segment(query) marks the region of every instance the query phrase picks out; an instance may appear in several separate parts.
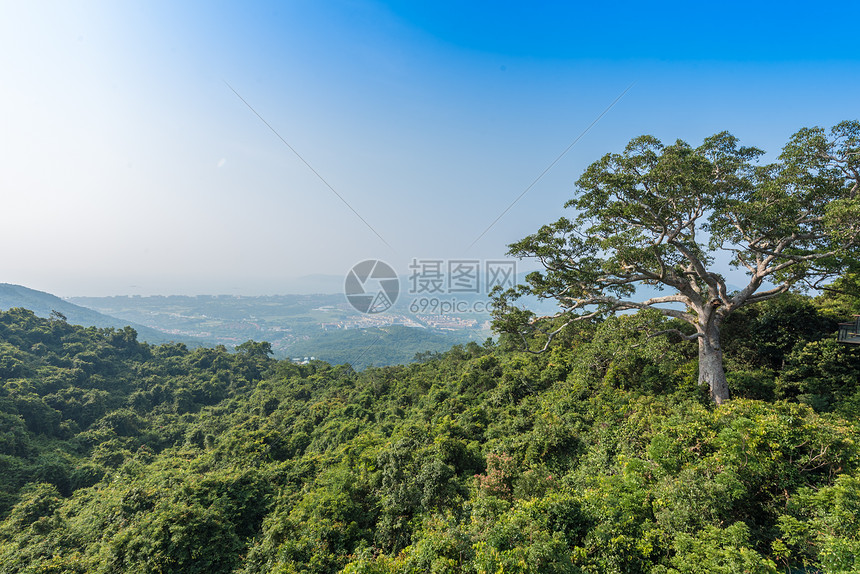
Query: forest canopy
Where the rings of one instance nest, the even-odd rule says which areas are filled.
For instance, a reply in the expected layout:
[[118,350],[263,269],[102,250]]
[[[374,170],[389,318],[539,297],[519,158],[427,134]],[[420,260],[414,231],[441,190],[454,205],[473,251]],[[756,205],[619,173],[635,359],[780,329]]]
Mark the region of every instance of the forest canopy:
[[445,353],[427,353],[413,364],[357,371],[317,362],[302,366],[270,358],[266,344],[250,342],[237,351],[140,344],[133,329],[85,329],[16,309],[0,313],[0,569],[4,572],[196,572],[219,573],[292,572],[774,572],[788,568],[840,572],[860,567],[860,530],[856,516],[860,487],[858,349],[834,342],[835,319],[858,300],[833,293],[818,299],[787,295],[739,310],[725,321],[724,338],[732,400],[716,408],[698,384],[695,351],[647,332],[666,327],[667,318],[647,311],[565,329],[547,354],[522,354],[507,340],[455,347]]

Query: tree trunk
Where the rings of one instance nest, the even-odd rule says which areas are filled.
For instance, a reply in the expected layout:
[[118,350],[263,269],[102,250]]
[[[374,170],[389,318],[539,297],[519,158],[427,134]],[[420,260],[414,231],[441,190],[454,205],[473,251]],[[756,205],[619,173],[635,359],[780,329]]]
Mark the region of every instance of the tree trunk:
[[699,385],[707,384],[710,390],[711,399],[718,405],[729,399],[729,392],[723,362],[723,355],[720,343],[719,327],[712,322],[700,330],[704,336],[699,338]]

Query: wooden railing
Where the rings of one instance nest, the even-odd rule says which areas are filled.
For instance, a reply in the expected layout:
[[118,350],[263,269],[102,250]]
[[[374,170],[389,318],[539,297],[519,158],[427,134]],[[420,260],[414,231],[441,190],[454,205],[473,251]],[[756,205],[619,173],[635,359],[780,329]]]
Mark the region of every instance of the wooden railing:
[[837,339],[839,343],[855,344],[860,344],[860,315],[858,315],[855,322],[847,323],[839,323],[838,337]]

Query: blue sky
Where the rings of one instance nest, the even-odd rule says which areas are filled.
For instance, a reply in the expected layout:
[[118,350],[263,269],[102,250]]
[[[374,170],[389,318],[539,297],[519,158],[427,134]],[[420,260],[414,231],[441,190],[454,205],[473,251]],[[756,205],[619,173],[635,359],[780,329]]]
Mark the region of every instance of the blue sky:
[[[775,153],[796,129],[860,117],[860,55],[852,25],[860,15],[853,5],[770,3],[620,3],[608,4],[478,2],[351,2],[6,2],[0,5],[0,202],[0,282],[19,283],[65,296],[123,294],[288,293],[296,277],[314,274],[343,276],[356,261],[380,257],[405,274],[411,258],[503,258],[508,245],[562,215],[576,179],[587,165],[642,133],[694,142],[727,129],[744,142]],[[467,246],[627,88],[625,96],[472,248]],[[226,85],[232,86],[391,246],[383,243]]]

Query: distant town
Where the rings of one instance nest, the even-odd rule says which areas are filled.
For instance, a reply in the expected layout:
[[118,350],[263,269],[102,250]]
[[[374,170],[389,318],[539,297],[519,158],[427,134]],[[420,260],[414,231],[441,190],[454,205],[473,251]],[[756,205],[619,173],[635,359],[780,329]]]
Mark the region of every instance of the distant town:
[[[189,341],[204,345],[224,345],[230,348],[249,340],[269,341],[276,356],[300,363],[317,359],[333,362],[341,360],[349,361],[357,348],[370,347],[369,351],[362,353],[362,364],[387,364],[395,359],[410,360],[412,351],[443,350],[455,344],[473,340],[482,341],[491,335],[489,313],[444,314],[409,313],[402,304],[382,313],[368,314],[357,312],[340,293],[321,295],[236,296],[232,295],[76,297],[68,301],[105,314],[154,329],[183,341]],[[391,329],[397,329],[400,337],[406,336],[408,344],[400,345],[396,340],[383,347],[374,336],[367,341],[365,335],[379,336],[384,330],[390,338]]]

